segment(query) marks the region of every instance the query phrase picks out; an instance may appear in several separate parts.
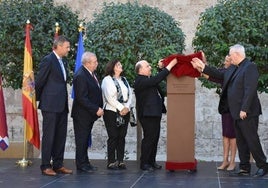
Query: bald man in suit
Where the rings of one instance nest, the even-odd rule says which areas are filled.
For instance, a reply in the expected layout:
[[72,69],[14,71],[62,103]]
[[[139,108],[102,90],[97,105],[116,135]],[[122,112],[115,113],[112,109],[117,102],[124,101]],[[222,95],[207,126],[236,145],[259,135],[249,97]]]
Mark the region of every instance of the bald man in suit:
[[140,169],[147,171],[152,171],[155,169],[160,169],[163,167],[156,163],[157,146],[160,134],[160,125],[162,114],[163,107],[162,104],[162,98],[159,92],[159,83],[166,78],[170,71],[178,62],[175,57],[171,62],[156,75],[154,76],[151,75],[151,66],[146,60],[142,60],[136,63],[135,69],[137,74],[134,85],[134,89],[136,100],[137,114],[143,130],[143,137],[141,146]]

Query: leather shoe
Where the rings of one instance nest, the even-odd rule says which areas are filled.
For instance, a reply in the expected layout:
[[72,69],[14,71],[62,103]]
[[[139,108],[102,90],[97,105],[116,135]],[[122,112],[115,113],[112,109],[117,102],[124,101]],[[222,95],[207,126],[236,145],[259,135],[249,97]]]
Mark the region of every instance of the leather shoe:
[[92,165],[93,164],[89,164],[88,166],[90,170],[91,169],[93,171],[97,171],[98,168],[97,167]]
[[155,163],[151,166],[155,169],[161,169],[162,167],[162,166],[156,163]]
[[231,171],[229,175],[232,176],[249,176],[250,175],[250,171],[245,170],[241,169],[238,171],[232,172]]
[[64,167],[62,167],[60,168],[55,170],[55,172],[63,174],[72,174],[73,172],[73,171]]
[[86,173],[90,173],[96,171],[97,169],[98,168],[90,164],[87,165],[80,168],[77,168],[78,171]]
[[260,168],[259,168],[256,173],[255,173],[253,177],[261,177],[265,175],[265,173],[266,175],[268,171],[264,169]]
[[57,174],[52,168],[49,168],[42,170],[42,172],[43,175],[52,176],[56,176]]
[[141,165],[141,169],[144,171],[153,172],[154,170],[154,169],[151,165],[147,164],[143,164],[145,165]]

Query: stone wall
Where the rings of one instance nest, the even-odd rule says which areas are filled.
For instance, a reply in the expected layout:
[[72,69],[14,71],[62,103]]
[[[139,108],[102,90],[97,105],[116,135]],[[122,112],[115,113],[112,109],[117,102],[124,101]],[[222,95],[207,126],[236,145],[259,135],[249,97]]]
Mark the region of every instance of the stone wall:
[[192,48],[191,44],[195,33],[195,29],[198,23],[199,16],[201,12],[202,12],[207,8],[213,6],[218,0],[201,0],[203,1],[197,0],[75,0],[77,1],[69,0],[55,0],[56,4],[66,4],[70,6],[72,10],[80,12],[80,18],[84,18],[88,21],[93,18],[93,13],[100,13],[103,3],[108,3],[112,2],[116,3],[119,2],[123,3],[130,2],[137,2],[142,5],[147,5],[152,7],[156,7],[170,15],[177,21],[181,22],[181,30],[185,33],[186,37],[186,47],[185,52],[191,52]]
[[[195,134],[195,151],[196,159],[209,161],[212,160],[221,160],[222,156],[221,120],[217,110],[219,98],[214,89],[210,90],[202,87],[200,81],[196,80],[196,88],[195,103],[196,107]],[[191,44],[194,35],[200,13],[204,11],[207,8],[215,4],[217,0],[205,0],[201,1],[197,0],[138,0],[139,3],[148,5],[153,7],[157,7],[166,12],[172,16],[181,23],[181,27],[186,36],[186,48],[185,53],[192,53],[192,48]],[[7,88],[4,92],[6,107],[8,126],[8,130],[10,142],[16,142],[23,141],[23,125],[21,101],[21,91]],[[102,118],[94,124],[93,131],[93,143],[92,148],[89,149],[89,157],[93,159],[94,158],[102,159],[106,158],[106,145],[107,135]],[[59,4],[66,4],[70,6],[73,11],[80,11],[80,18],[92,19],[93,12],[101,12],[102,2],[110,2],[112,1],[96,0],[56,0],[55,2]],[[268,154],[268,94],[260,94],[263,113],[260,117],[259,131],[261,140],[265,153]],[[131,159],[136,159],[137,132],[137,128],[129,127],[126,139],[126,158]],[[75,153],[74,152],[75,146],[72,119],[69,117],[65,158],[74,158]],[[166,115],[163,115],[161,133],[159,144],[159,148],[157,156],[159,160],[166,160]],[[42,132],[41,128],[42,118],[40,111],[39,112],[40,131]],[[125,0],[113,1],[111,2],[128,2]],[[70,98],[69,104],[71,110],[72,100]]]

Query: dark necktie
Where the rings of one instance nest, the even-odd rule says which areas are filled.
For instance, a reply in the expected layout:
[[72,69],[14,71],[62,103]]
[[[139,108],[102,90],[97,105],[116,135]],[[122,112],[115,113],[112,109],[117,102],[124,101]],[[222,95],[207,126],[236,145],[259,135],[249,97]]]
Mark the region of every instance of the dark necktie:
[[96,82],[99,87],[99,83],[97,78],[94,72],[92,72],[92,75]]

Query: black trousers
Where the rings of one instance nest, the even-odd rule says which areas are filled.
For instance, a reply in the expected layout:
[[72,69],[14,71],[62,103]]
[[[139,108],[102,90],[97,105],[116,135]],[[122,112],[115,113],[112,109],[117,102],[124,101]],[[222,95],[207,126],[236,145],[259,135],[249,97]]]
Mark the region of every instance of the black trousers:
[[146,165],[152,165],[154,164],[156,160],[157,148],[158,143],[160,134],[160,127],[161,117],[142,117],[141,116],[140,121],[143,131],[143,137],[141,147],[141,151],[140,164],[141,166]]
[[77,169],[80,169],[84,167],[89,165],[88,150],[88,143],[91,132],[94,123],[93,119],[92,121],[87,120],[89,119],[79,118],[73,118],[74,131],[76,148],[76,155],[75,153],[76,165]]
[[116,161],[123,162],[125,150],[125,139],[127,132],[129,120],[129,112],[125,117],[124,115],[125,123],[125,124],[120,126],[116,126],[116,112],[108,110],[104,110],[104,115],[103,117],[108,136],[107,144],[108,164],[113,163]]
[[60,168],[63,166],[63,162],[65,146],[67,130],[67,115],[68,115],[67,111],[61,112],[63,113],[58,113],[42,111],[43,120],[43,124],[42,131],[43,132],[42,139],[42,147],[41,145],[42,150],[41,152],[42,162],[41,167],[40,165],[41,170],[52,167],[50,163],[52,159],[53,163],[53,168],[56,169]]
[[235,127],[236,139],[240,161],[240,169],[242,169],[250,171],[251,168],[250,163],[250,153],[251,153],[255,161],[258,168],[263,168],[268,169],[268,165],[266,162],[266,157],[262,149],[258,134],[258,128],[259,118],[260,117],[257,116],[253,117],[247,117],[246,119],[242,120],[235,120]]

